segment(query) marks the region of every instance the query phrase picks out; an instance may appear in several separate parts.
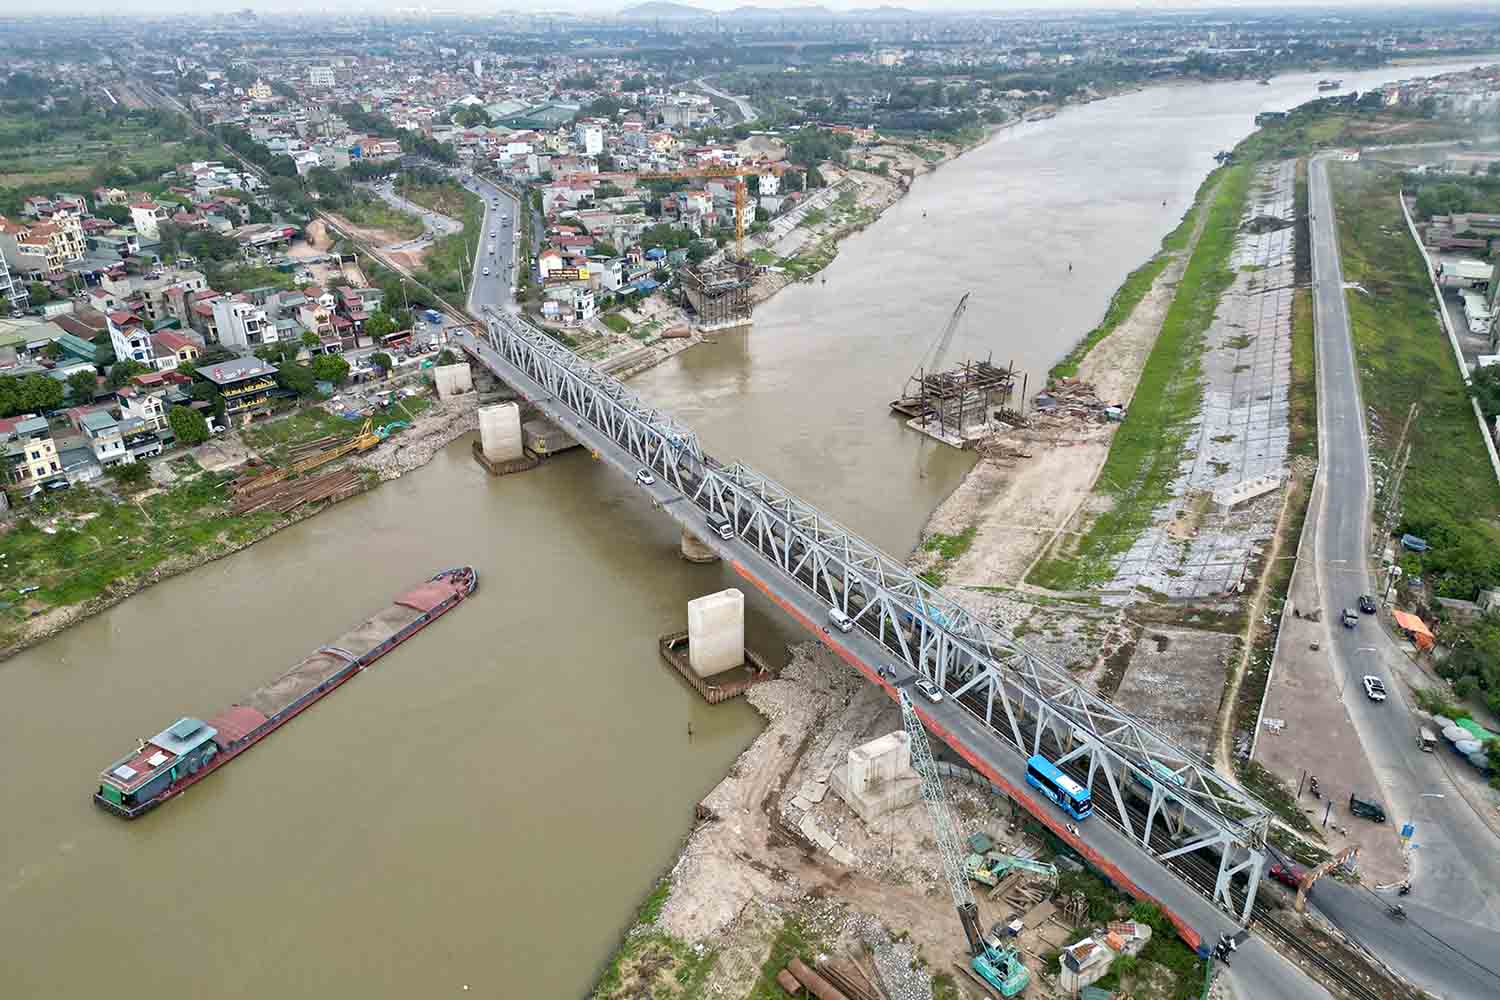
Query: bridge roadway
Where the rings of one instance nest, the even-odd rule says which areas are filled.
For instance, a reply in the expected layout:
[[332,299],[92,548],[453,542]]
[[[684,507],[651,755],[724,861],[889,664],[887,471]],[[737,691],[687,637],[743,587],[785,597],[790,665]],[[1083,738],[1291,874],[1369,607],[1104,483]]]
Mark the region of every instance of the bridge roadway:
[[[1037,798],[1025,781],[1025,759],[981,720],[950,697],[935,705],[918,698],[918,713],[929,730],[1066,842],[1134,896],[1157,903],[1191,944],[1212,944],[1222,934],[1239,929],[1235,921],[1137,847],[1122,831],[1096,817],[1070,829],[1066,816],[1044,799]],[[761,556],[754,546],[739,538],[722,539],[707,526],[707,514],[658,475],[656,484],[641,490],[657,506],[714,551],[735,572],[789,614],[821,642],[891,696],[918,678],[895,660],[876,638],[859,629],[844,634],[827,629],[827,605]],[[635,456],[581,416],[474,333],[461,329],[451,340],[622,475],[632,479],[643,466]],[[1242,997],[1295,1000],[1330,997],[1326,991],[1257,937],[1251,937],[1237,950],[1227,974]]]

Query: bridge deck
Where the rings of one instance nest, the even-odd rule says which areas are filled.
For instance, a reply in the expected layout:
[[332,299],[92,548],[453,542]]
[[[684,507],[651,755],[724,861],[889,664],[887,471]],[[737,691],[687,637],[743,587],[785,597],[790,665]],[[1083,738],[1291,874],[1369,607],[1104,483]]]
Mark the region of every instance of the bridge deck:
[[[1025,758],[952,698],[935,705],[924,703],[917,710],[925,725],[965,760],[1024,807],[1058,837],[1108,875],[1120,889],[1159,906],[1190,944],[1211,943],[1222,933],[1237,931],[1237,923],[1144,852],[1135,842],[1097,816],[1071,829],[1067,817],[1049,802],[1038,798],[1025,782]],[[876,639],[859,630],[833,635],[826,627],[826,607],[741,538],[723,539],[707,527],[706,514],[659,477],[655,486],[641,488],[651,500],[829,648],[894,699],[898,687],[915,682],[916,676],[897,677],[894,682],[878,675],[879,668],[891,669],[891,657]],[[611,438],[580,417],[541,385],[478,337],[466,332],[455,337],[463,350],[626,477],[634,477],[641,463]],[[1255,996],[1295,998],[1327,998],[1329,994],[1261,940],[1252,937],[1236,952],[1232,976]]]

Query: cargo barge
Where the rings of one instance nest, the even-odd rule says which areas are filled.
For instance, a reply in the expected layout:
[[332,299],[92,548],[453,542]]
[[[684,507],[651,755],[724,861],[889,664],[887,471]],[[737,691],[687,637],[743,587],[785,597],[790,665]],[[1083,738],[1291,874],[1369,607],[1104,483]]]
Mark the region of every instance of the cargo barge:
[[93,799],[99,805],[122,818],[133,819],[186,790],[245,751],[466,599],[477,587],[477,574],[471,566],[446,570],[399,596],[389,605],[331,643],[317,650],[270,683],[206,721],[186,716],[103,770]]

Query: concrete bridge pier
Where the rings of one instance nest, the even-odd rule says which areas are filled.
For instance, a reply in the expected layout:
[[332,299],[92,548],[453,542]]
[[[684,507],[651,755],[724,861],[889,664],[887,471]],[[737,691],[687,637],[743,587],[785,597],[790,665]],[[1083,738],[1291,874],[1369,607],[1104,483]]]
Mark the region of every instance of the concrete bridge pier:
[[740,589],[731,588],[691,600],[688,604],[688,657],[690,667],[699,678],[709,677],[743,665],[745,661],[744,596]]
[[681,557],[690,563],[709,563],[717,561],[719,557],[712,549],[685,528],[681,532]]
[[474,446],[474,457],[493,475],[501,475],[534,467],[538,460],[527,454],[524,447],[519,405],[514,402],[504,402],[483,407],[478,410],[480,439]]

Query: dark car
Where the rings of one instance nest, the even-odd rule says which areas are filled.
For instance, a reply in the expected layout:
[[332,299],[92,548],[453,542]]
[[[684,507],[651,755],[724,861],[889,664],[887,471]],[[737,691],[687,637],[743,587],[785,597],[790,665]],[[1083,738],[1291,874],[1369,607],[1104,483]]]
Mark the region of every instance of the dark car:
[[1385,810],[1379,802],[1362,799],[1352,793],[1349,800],[1349,810],[1352,815],[1369,819],[1377,823],[1384,823],[1387,818]]
[[1358,600],[1359,610],[1363,613],[1368,614],[1372,614],[1376,613],[1377,609],[1376,603],[1370,595],[1361,595]]
[[1306,870],[1300,866],[1290,863],[1276,863],[1271,865],[1268,872],[1271,878],[1293,889],[1297,889],[1301,878],[1306,874]]

